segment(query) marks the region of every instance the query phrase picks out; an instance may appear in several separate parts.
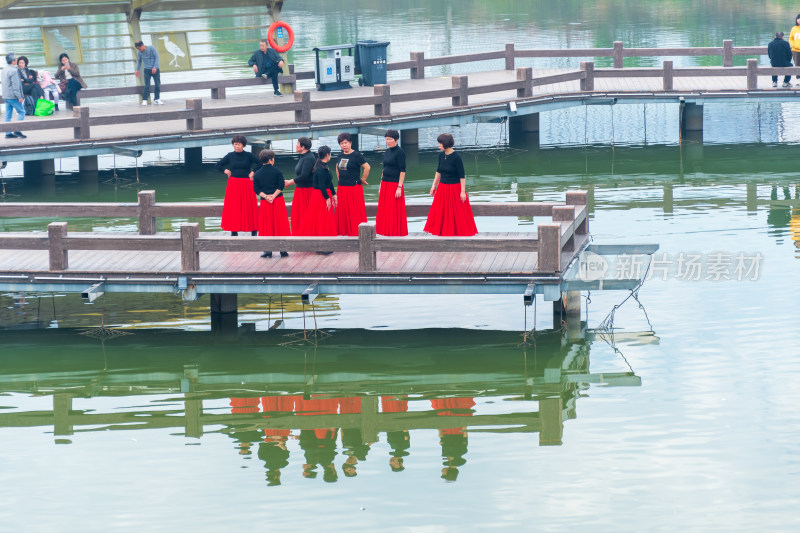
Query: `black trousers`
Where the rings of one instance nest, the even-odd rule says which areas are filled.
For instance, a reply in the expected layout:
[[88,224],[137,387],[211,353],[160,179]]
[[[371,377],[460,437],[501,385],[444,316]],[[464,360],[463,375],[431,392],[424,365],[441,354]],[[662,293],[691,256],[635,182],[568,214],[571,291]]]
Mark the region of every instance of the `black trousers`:
[[77,92],[82,89],[81,84],[74,79],[68,79],[67,82],[66,88],[63,95],[65,100],[69,103],[74,106],[78,106]]
[[151,78],[154,80],[154,100],[160,100],[160,69],[156,69],[156,73],[152,74],[152,68],[149,69],[143,69],[144,73],[144,83],[143,96],[142,94],[143,101],[148,101],[150,96]]

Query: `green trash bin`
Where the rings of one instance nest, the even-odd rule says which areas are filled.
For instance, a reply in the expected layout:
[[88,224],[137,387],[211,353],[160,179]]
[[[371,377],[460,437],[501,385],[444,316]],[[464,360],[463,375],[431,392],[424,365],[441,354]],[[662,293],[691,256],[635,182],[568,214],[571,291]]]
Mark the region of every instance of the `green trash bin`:
[[385,84],[387,80],[387,49],[389,42],[369,40],[360,40],[356,42],[355,57],[356,73],[360,73],[363,81],[363,85],[369,86],[373,86],[377,84]]

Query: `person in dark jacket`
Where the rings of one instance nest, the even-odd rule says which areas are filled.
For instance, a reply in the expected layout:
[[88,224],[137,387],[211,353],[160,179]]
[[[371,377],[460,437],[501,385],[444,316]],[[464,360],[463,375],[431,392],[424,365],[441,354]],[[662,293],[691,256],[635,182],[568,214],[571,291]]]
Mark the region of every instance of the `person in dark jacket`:
[[44,97],[44,92],[37,82],[37,72],[34,70],[29,68],[29,59],[25,56],[19,56],[17,65],[19,69],[22,84],[23,92],[26,96],[31,96],[35,101]]
[[[792,67],[792,52],[789,43],[783,39],[784,33],[779,31],[775,35],[775,39],[768,44],[768,54],[770,61],[771,67]],[[791,87],[790,79],[791,75],[785,75],[782,87]],[[777,87],[778,75],[772,75],[772,86]]]
[[247,64],[252,67],[256,77],[271,78],[275,96],[279,96],[282,94],[278,88],[278,74],[283,72],[283,60],[274,49],[268,47],[268,40],[262,39],[260,43],[260,49],[254,52]]

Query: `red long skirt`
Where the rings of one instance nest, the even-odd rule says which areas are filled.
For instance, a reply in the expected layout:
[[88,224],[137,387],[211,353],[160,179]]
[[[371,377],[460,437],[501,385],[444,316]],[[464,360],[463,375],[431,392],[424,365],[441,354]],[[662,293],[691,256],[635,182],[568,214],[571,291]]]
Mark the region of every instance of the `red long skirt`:
[[398,183],[382,181],[380,188],[376,222],[376,230],[377,234],[385,236],[408,236],[408,230],[404,189],[400,188],[401,194],[400,198],[395,197],[396,190],[398,189]]
[[252,181],[248,178],[229,177],[225,194],[221,222],[221,228],[226,231],[238,232],[243,231],[254,231],[258,229],[258,207]]
[[337,190],[338,205],[336,207],[337,231],[338,235],[358,236],[358,225],[363,222],[367,222],[364,195],[362,186],[357,185],[349,186],[342,186],[340,185]]
[[289,236],[291,233],[285,202],[283,196],[279,196],[271,203],[264,199],[261,200],[258,212],[258,236]]
[[291,204],[291,225],[292,233],[296,235],[301,235],[300,228],[304,219],[308,204],[314,190],[315,189],[309,187],[301,188],[296,187],[293,196]]
[[435,193],[432,205],[424,228],[425,232],[440,236],[471,236],[478,233],[468,196],[465,202],[460,202],[461,184],[444,184],[440,183]]
[[307,236],[337,236],[336,227],[335,211],[332,204],[329,210],[326,207],[326,200],[319,189],[314,189],[300,229],[300,235]]

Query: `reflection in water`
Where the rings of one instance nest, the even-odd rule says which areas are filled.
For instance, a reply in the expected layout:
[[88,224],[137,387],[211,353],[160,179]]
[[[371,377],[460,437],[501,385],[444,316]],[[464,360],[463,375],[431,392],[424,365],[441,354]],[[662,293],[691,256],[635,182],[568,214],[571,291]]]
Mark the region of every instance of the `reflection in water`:
[[[332,336],[329,344],[307,352],[275,345],[278,336],[271,332],[256,334],[233,345],[212,347],[207,334],[154,331],[118,338],[102,345],[65,330],[44,330],[46,344],[16,346],[15,340],[25,343],[22,332],[7,332],[8,349],[1,357],[0,391],[19,404],[0,414],[0,428],[37,427],[52,433],[62,442],[75,433],[163,429],[202,442],[207,434],[227,434],[244,460],[257,459],[263,466],[268,486],[280,485],[282,476],[291,475],[333,483],[344,477],[355,478],[366,460],[386,462],[388,472],[403,472],[410,461],[424,465],[426,457],[414,444],[436,434],[441,450],[441,478],[453,482],[468,464],[469,432],[493,433],[495,442],[508,433],[539,433],[539,445],[560,445],[564,420],[575,418],[578,392],[598,382],[610,385],[640,385],[633,372],[590,374],[588,341],[566,343],[559,332],[540,332],[535,337],[535,347],[525,350],[516,346],[516,334],[509,332],[437,330],[418,330],[411,338],[404,332],[341,331]],[[51,396],[52,410],[26,408],[25,398]],[[378,457],[371,447],[380,441],[386,443]],[[79,398],[84,408],[74,409],[73,400]]]

